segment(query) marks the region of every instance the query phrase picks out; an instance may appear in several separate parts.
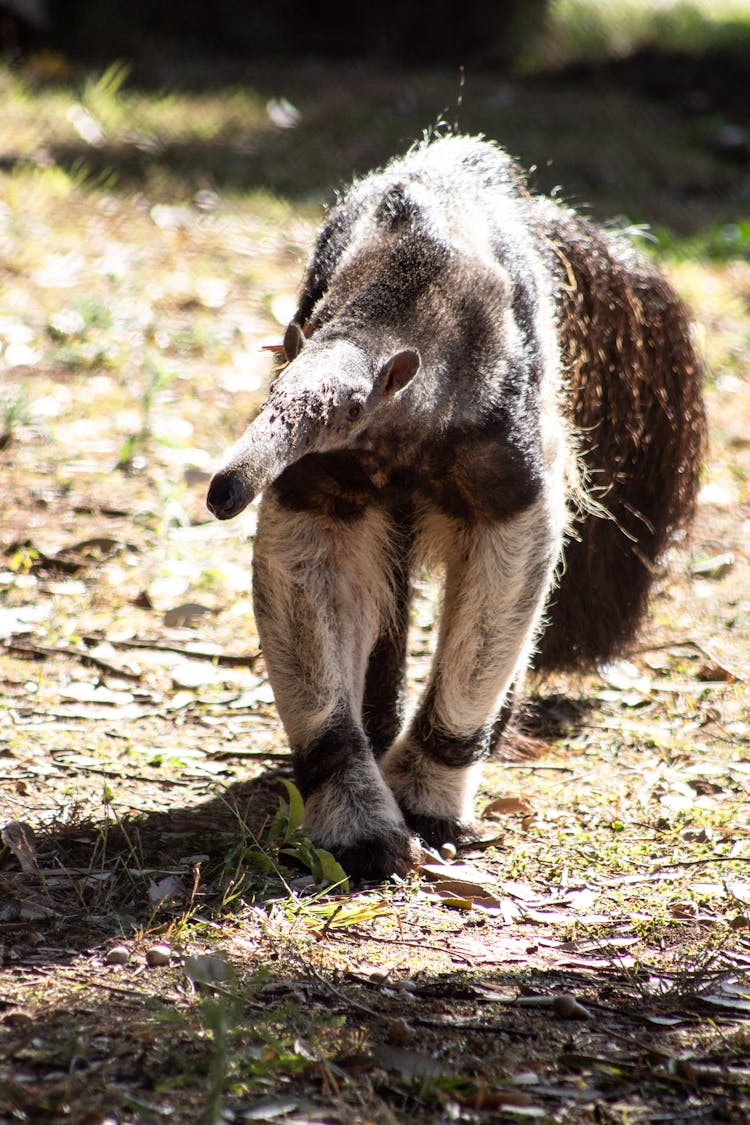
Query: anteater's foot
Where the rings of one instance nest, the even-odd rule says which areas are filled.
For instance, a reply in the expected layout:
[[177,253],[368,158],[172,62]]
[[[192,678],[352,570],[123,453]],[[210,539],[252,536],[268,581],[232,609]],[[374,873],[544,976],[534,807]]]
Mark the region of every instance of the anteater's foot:
[[393,875],[405,876],[420,859],[420,849],[415,839],[404,829],[385,836],[372,836],[342,848],[333,848],[334,854],[347,874],[355,881],[380,882]]
[[467,765],[448,765],[434,760],[414,738],[407,734],[390,748],[381,763],[381,770],[398,803],[406,824],[429,846],[438,848],[446,843],[457,843],[462,840],[472,821],[473,798],[479,778],[481,762],[471,762]]
[[356,880],[380,881],[393,874],[405,875],[419,858],[419,849],[403,818],[400,808],[372,758],[351,762],[348,767],[328,779],[305,799],[305,823],[315,844],[333,853],[349,876]]
[[463,838],[465,831],[465,826],[458,820],[442,816],[433,816],[421,813],[414,813],[404,810],[404,816],[407,824],[424,843],[433,848],[439,850],[442,845],[448,843],[458,844]]

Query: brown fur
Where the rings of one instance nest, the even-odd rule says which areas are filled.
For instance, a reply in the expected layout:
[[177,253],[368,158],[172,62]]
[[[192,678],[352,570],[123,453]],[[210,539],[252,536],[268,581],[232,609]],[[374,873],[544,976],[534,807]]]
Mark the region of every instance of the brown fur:
[[633,640],[647,609],[648,597],[661,557],[673,534],[690,522],[706,445],[706,421],[701,392],[701,365],[693,343],[687,311],[666,280],[646,258],[635,253],[621,236],[608,235],[573,212],[540,200],[543,232],[550,242],[558,275],[558,333],[566,370],[566,411],[577,436],[586,479],[584,485],[594,503],[577,515],[566,550],[564,571],[546,609],[548,624],[541,637],[534,665],[541,670],[582,668],[611,658]]

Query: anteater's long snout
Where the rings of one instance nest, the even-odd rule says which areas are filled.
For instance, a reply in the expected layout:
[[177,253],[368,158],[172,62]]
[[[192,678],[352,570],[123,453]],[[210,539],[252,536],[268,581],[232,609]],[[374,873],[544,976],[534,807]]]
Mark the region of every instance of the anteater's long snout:
[[239,440],[228,453],[224,464],[212,478],[207,495],[207,507],[217,519],[226,520],[235,517],[265,488],[279,477],[284,470],[309,453],[318,452],[333,440],[345,440],[342,430],[331,430],[331,422],[353,395],[355,384],[362,400],[372,388],[372,379],[361,351],[350,343],[337,341],[317,348],[312,341],[286,368],[270,398]]
[[264,488],[270,484],[291,464],[300,458],[309,448],[309,423],[303,414],[293,427],[284,423],[276,410],[264,409],[228,453],[224,464],[214,475],[210,483],[207,498],[207,507],[217,519],[227,520],[237,516]]
[[210,483],[206,503],[210,512],[219,520],[228,520],[238,515],[254,499],[254,494],[248,486],[239,470],[229,464],[217,472],[213,477]]

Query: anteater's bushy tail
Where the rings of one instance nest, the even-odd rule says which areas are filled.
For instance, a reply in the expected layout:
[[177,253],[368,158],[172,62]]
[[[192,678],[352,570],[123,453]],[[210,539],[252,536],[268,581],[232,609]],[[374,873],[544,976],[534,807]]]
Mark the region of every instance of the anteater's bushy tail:
[[660,557],[674,532],[688,522],[693,512],[706,439],[701,366],[693,344],[687,312],[665,278],[619,236],[606,234],[573,212],[539,200],[543,235],[550,244],[560,281],[558,304],[559,331],[566,372],[568,414],[579,443],[585,488],[592,502],[575,520],[565,554],[565,568],[548,607],[548,625],[541,638],[535,666],[542,670],[583,668],[611,658],[631,642],[643,618]]

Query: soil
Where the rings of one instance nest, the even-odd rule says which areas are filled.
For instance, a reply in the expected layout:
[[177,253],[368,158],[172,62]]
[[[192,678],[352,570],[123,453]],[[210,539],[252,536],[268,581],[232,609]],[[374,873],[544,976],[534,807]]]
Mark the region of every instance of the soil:
[[[745,1122],[750,1116],[750,868],[748,666],[750,503],[750,265],[741,257],[664,256],[664,267],[693,307],[708,369],[711,450],[694,527],[665,560],[647,629],[626,659],[589,677],[532,682],[518,729],[484,774],[478,837],[455,857],[429,855],[411,878],[375,887],[326,890],[315,878],[320,860],[295,821],[286,743],[266,679],[252,619],[249,568],[255,508],[231,526],[211,522],[203,506],[210,469],[261,399],[269,365],[257,343],[277,343],[316,223],[310,204],[223,193],[182,168],[167,183],[111,186],[73,180],[65,160],[8,170],[2,219],[3,513],[0,535],[0,821],[5,826],[0,861],[0,1122],[434,1122]],[[414,609],[409,691],[423,685],[433,638],[436,589],[425,578]],[[583,76],[568,75],[558,89],[533,95],[537,121]],[[712,171],[734,199],[738,172],[717,157]],[[64,114],[42,99],[36,117],[61,122],[47,141],[59,143]],[[318,144],[336,132],[319,90]],[[644,62],[635,96],[653,94]],[[30,109],[11,109],[28,129]]]

